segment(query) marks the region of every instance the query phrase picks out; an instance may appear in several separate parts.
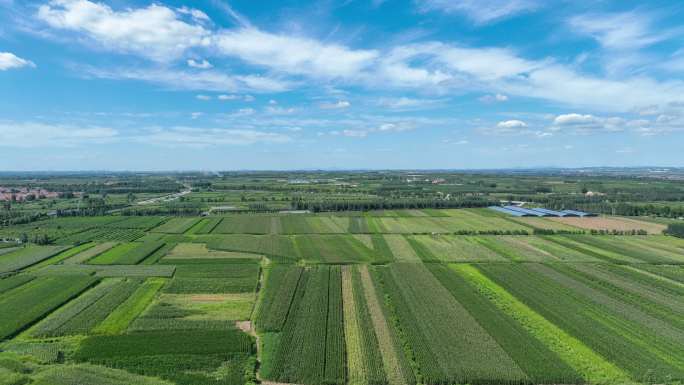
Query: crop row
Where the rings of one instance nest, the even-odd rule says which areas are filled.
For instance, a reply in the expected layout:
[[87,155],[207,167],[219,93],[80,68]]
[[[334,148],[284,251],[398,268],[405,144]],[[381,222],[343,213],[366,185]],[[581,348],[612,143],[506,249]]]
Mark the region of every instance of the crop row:
[[48,314],[96,282],[93,277],[40,277],[7,293],[0,298],[0,340],[14,335]]
[[4,293],[20,286],[29,282],[35,278],[33,275],[25,274],[17,274],[4,278],[0,278],[0,295]]
[[38,263],[54,256],[61,252],[66,248],[57,246],[28,246],[4,255],[0,259],[0,274],[19,270]]
[[496,341],[525,373],[530,383],[545,384],[557,383],[562,384],[583,383],[583,378],[557,355],[533,336],[511,317],[500,310],[474,287],[469,285],[467,281],[442,264],[431,264],[427,267],[439,281]]
[[513,360],[461,305],[434,277],[423,265],[409,264],[395,264],[384,270],[383,278],[409,345],[414,353],[423,381],[428,384],[479,383],[501,383],[508,384],[525,382],[526,375]]
[[44,336],[55,336],[87,334],[101,322],[113,311],[129,297],[140,285],[139,281],[127,279],[118,281],[101,289],[97,288],[90,292],[74,301],[66,308],[45,320],[44,324],[35,335]]
[[342,273],[342,286],[343,298],[345,339],[347,348],[347,355],[349,379],[349,383],[355,385],[371,384],[375,385],[387,383],[387,380],[378,342],[366,301],[359,274],[352,266],[344,266]]
[[164,243],[160,241],[150,241],[146,242],[139,242],[125,243],[117,246],[100,254],[88,262],[89,264],[106,265],[132,265],[137,264],[156,251],[164,246]]
[[32,273],[43,276],[59,276],[82,275],[94,275],[98,277],[129,277],[134,278],[157,277],[164,277],[169,278],[173,276],[176,267],[172,265],[79,265],[72,265],[60,264],[47,266]]
[[[342,312],[340,267],[322,267],[309,269],[303,273],[302,280],[295,294],[292,308],[284,326],[277,347],[270,347],[274,352],[268,372],[263,373],[266,378],[284,382],[311,384],[341,384],[345,382],[344,373],[344,356],[345,352],[342,320],[340,314],[329,317],[330,308]],[[332,341],[327,342],[328,335]]]
[[197,223],[201,219],[197,218],[188,218],[179,217],[175,218],[172,218],[166,222],[157,227],[151,230],[152,232],[172,234],[183,234]]
[[114,228],[97,227],[56,239],[57,244],[67,245],[71,244],[94,241],[101,242],[111,241],[126,242],[131,242],[145,235],[144,231],[140,229]]
[[627,318],[629,309],[625,304],[610,302],[590,291],[578,281],[556,274],[551,268],[536,264],[528,266],[487,264],[479,267],[487,276],[537,312],[631,375],[634,380],[659,381],[667,378],[678,379],[684,378],[681,347],[674,342],[665,343],[665,339],[644,328],[643,324]]
[[280,331],[287,318],[291,305],[292,301],[302,274],[303,268],[291,265],[274,265],[265,272],[266,280],[261,296],[261,300],[255,320],[256,329],[261,332],[273,332]]
[[237,330],[152,331],[110,336],[92,336],[85,339],[73,356],[76,361],[89,362],[127,370],[134,373],[163,378],[184,385],[204,385],[208,384],[239,385],[244,383],[244,374],[248,367],[248,359],[255,351],[253,338]]

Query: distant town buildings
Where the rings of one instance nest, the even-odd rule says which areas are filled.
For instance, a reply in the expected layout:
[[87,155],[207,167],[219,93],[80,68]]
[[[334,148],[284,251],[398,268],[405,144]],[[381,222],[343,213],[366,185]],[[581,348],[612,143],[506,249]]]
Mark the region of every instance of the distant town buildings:
[[57,192],[49,191],[41,188],[35,189],[30,189],[25,187],[19,188],[12,188],[0,187],[0,201],[15,201],[19,202],[33,199],[54,198],[58,197],[59,193]]

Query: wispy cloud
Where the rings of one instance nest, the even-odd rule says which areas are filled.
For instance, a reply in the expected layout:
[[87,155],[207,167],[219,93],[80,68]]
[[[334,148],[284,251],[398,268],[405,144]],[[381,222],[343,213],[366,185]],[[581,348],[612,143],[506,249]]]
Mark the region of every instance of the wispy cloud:
[[15,69],[25,67],[31,67],[35,68],[36,66],[32,61],[21,58],[9,52],[0,52],[0,71],[5,71],[11,69]]
[[201,148],[225,145],[249,145],[259,143],[284,143],[289,142],[293,139],[286,135],[279,133],[267,132],[252,130],[212,128],[181,127],[161,128],[148,128],[138,135],[134,136],[132,139],[139,142],[170,147],[197,147]]
[[22,148],[43,147],[70,147],[82,145],[87,145],[109,143],[116,139],[119,133],[116,129],[106,127],[94,126],[84,126],[60,124],[52,124],[37,122],[24,122],[0,121],[0,146],[5,147],[18,147]]
[[319,104],[319,108],[324,109],[344,109],[349,108],[352,104],[348,101],[344,100],[340,100],[336,102],[326,102]]
[[588,36],[596,40],[603,46],[610,49],[626,50],[634,50],[667,40],[683,32],[681,29],[677,30],[656,27],[655,15],[642,11],[631,11],[622,13],[602,14],[585,14],[575,16],[569,19],[569,26],[577,33]]
[[536,0],[461,0],[457,1],[451,0],[417,0],[417,4],[422,11],[439,11],[449,13],[457,13],[465,15],[477,24],[485,24],[511,17],[524,12],[529,12],[535,10],[540,7],[542,3]]
[[202,91],[227,92],[245,91],[250,92],[281,92],[291,88],[294,84],[285,80],[256,75],[232,75],[213,70],[196,72],[161,68],[118,68],[108,69],[89,66],[75,66],[76,72],[83,76],[110,79],[145,81],[161,85],[170,89]]
[[392,98],[384,97],[379,99],[377,104],[382,107],[402,111],[410,111],[431,108],[443,105],[447,101],[444,99],[436,99],[414,98],[404,97]]

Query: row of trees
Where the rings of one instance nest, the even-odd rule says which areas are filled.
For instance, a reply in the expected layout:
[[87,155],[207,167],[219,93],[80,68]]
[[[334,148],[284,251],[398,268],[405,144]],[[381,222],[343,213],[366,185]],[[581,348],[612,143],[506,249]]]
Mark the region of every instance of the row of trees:
[[679,223],[675,224],[669,224],[667,230],[666,228],[666,233],[680,238],[684,238],[684,223]]
[[426,209],[430,208],[434,209],[453,208],[484,207],[498,204],[498,202],[474,197],[469,198],[452,200],[422,199],[384,200],[379,199],[373,200],[347,200],[309,201],[301,199],[293,200],[290,207],[294,210],[308,210],[313,212],[336,211],[360,211],[381,210],[404,209]]

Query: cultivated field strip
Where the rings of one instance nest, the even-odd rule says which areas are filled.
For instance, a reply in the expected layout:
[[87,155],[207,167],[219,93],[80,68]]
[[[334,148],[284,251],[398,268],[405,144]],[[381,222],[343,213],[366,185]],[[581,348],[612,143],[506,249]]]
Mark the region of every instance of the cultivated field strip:
[[36,278],[35,276],[28,274],[17,274],[4,278],[0,279],[0,295],[27,283]]
[[489,264],[478,266],[488,277],[504,287],[523,302],[560,327],[627,372],[635,379],[642,379],[648,376],[654,376],[655,380],[669,378],[679,379],[684,377],[684,367],[681,360],[684,355],[677,353],[673,354],[672,349],[681,350],[672,344],[662,345],[663,339],[652,333],[645,331],[643,327],[622,317],[604,306],[599,305],[577,292],[538,272],[543,266],[532,267],[519,265],[501,265]]
[[637,266],[631,266],[628,268],[636,269],[641,272],[645,272],[650,276],[656,279],[671,283],[675,285],[679,284],[679,286],[684,285],[684,265],[650,265],[642,264]]
[[304,269],[298,266],[286,265],[276,265],[269,268],[269,270],[262,294],[262,300],[259,307],[255,321],[256,330],[266,332],[276,332],[281,330],[291,309],[293,300]]
[[113,248],[117,244],[113,242],[106,242],[104,243],[100,243],[93,246],[70,257],[62,262],[64,264],[79,264],[84,263],[89,260]]
[[527,380],[531,383],[545,384],[558,383],[562,384],[579,383],[583,381],[582,377],[555,353],[537,339],[512,317],[499,309],[477,290],[475,286],[471,285],[462,277],[446,266],[441,264],[431,264],[427,267],[440,282],[496,341],[527,375]]
[[[344,358],[345,352],[342,319],[342,304],[341,271],[340,267],[319,267],[307,269],[295,295],[293,306],[283,327],[278,346],[270,348],[275,351],[269,372],[261,374],[266,378],[281,382],[313,384],[341,384],[345,382]],[[329,311],[333,307],[340,314],[330,316]],[[334,295],[330,295],[332,289]]]
[[174,234],[183,234],[195,225],[200,219],[198,218],[188,218],[178,217],[176,218],[172,218],[151,230],[153,232],[159,233]]
[[17,271],[33,265],[50,258],[58,254],[67,248],[64,247],[56,246],[28,246],[0,256],[0,274]]
[[[392,324],[390,324],[390,311],[386,305],[383,297],[380,297],[381,292],[377,289],[367,266],[358,266],[358,272],[361,284],[365,301],[367,305],[371,323],[367,326],[372,327],[378,342],[378,346],[382,360],[388,385],[400,385],[415,384],[415,377],[410,365],[409,360],[406,356],[400,337]],[[359,285],[355,281],[354,285]]]
[[557,326],[525,304],[485,275],[473,265],[461,264],[454,264],[449,267],[465,279],[482,295],[508,316],[514,319],[527,331],[541,342],[583,377],[587,382],[600,384],[607,383],[624,383],[632,381],[627,374],[610,362],[595,352],[581,341]]
[[0,341],[17,334],[76,296],[97,281],[91,277],[71,277],[40,277],[3,294],[0,299]]
[[423,381],[430,384],[455,383],[498,383],[523,382],[527,377],[519,366],[506,354],[496,342],[435,278],[424,266],[413,264],[395,264],[385,269],[383,277],[397,315],[401,322],[401,326],[414,353]]
[[395,260],[399,262],[420,262],[421,260],[409,242],[407,241],[405,236],[401,235],[393,235],[387,234],[383,236],[386,243],[388,245]]
[[[106,318],[110,313],[127,299],[140,285],[140,281],[131,279],[117,279],[114,283],[79,301],[72,307],[66,311],[55,315],[55,321],[46,320],[46,326],[41,328],[36,336],[57,336],[87,334]],[[91,291],[96,291],[97,288]]]
[[358,385],[387,383],[386,375],[378,343],[371,320],[358,272],[351,266],[344,266],[342,272],[342,280],[345,340],[347,351],[347,368],[349,376],[348,383]]

